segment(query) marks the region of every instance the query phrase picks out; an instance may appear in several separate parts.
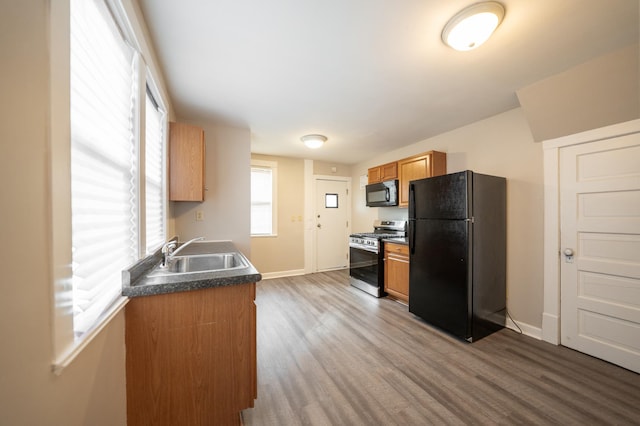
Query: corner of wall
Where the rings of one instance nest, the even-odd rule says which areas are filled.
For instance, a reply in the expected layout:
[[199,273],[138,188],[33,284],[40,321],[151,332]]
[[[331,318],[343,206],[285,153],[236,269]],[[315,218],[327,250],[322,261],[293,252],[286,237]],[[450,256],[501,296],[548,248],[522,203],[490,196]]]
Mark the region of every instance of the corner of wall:
[[627,121],[640,117],[639,44],[634,44],[591,60],[575,67],[517,90],[517,96],[528,121],[535,141],[541,141]]

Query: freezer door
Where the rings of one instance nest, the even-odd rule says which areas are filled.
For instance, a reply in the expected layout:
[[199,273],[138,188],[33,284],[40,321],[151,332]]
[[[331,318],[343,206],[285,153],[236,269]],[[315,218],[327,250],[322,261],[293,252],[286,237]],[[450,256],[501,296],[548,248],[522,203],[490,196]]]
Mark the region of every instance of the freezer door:
[[472,172],[466,171],[457,173],[411,181],[409,187],[409,218],[420,219],[464,219],[470,217],[469,205],[470,195],[470,185]]
[[471,222],[465,220],[416,220],[412,223],[414,235],[414,242],[410,256],[410,268],[409,311],[430,323],[462,339],[469,339],[471,330],[470,240],[469,239]]

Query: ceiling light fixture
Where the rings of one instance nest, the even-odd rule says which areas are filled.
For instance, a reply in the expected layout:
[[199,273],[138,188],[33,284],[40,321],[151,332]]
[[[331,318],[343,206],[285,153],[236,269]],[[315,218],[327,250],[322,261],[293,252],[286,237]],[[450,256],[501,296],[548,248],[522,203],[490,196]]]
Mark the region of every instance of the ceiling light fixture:
[[314,149],[320,148],[327,141],[327,137],[322,135],[316,134],[309,134],[311,135],[306,135],[301,137],[301,141],[309,148]]
[[504,7],[498,2],[489,1],[474,4],[462,10],[452,17],[445,26],[442,33],[442,39],[444,43],[457,50],[462,51],[472,50],[484,43],[501,23],[505,13]]

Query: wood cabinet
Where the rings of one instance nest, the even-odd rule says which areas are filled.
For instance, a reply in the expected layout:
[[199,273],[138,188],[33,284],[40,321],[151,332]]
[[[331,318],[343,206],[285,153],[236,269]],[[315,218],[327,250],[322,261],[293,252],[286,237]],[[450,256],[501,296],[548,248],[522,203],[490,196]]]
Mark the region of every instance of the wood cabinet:
[[239,411],[253,406],[257,391],[255,282],[190,291],[132,298],[127,305],[125,319],[127,410],[128,425],[222,425],[239,424]]
[[204,130],[198,127],[182,123],[170,122],[169,155],[169,200],[174,201],[204,201],[205,181],[205,151]]
[[399,207],[407,207],[409,203],[409,182],[413,180],[442,175],[446,174],[446,154],[438,151],[430,151],[398,161],[399,189]]
[[370,184],[398,178],[398,173],[397,162],[393,162],[378,166],[368,169],[368,184]]
[[408,246],[403,244],[399,244],[384,242],[384,291],[394,298],[407,303],[409,298],[409,253]]

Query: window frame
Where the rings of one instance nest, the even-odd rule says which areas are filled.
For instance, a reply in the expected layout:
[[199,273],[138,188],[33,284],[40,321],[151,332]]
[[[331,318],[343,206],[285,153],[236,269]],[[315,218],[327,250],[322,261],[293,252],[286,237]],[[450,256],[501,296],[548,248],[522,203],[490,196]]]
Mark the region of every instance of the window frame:
[[[50,210],[50,236],[49,240],[52,316],[52,372],[58,376],[110,322],[126,305],[128,298],[121,295],[87,332],[78,338],[74,337],[73,314],[71,215],[71,179],[70,48],[71,0],[50,3],[50,59],[49,148],[48,169],[50,185],[48,195]],[[138,147],[137,189],[138,193],[138,260],[146,256],[146,234],[144,150],[144,107],[140,105],[145,99],[140,93],[145,94],[147,84],[152,88],[155,100],[164,108],[163,127],[163,156],[164,230],[166,236],[168,229],[168,208],[166,160],[167,148],[168,109],[153,77],[153,73],[144,59],[141,48],[124,6],[120,0],[99,0],[105,4],[114,23],[126,43],[133,47],[138,60],[137,68],[138,82],[137,106],[134,133]],[[122,281],[113,284],[121,287]]]
[[[150,95],[157,105],[158,110],[162,111],[161,136],[162,149],[161,168],[162,173],[161,182],[163,226],[163,235],[166,242],[168,234],[168,176],[167,171],[168,149],[168,113],[154,79],[148,67],[145,67],[145,84],[140,91],[144,90],[145,96]],[[141,122],[145,123],[142,139],[145,141],[141,145],[141,152],[144,157],[144,161],[140,161],[142,167],[141,178],[142,193],[140,198],[145,200],[145,206],[140,208],[144,213],[145,221],[143,229],[141,227],[140,256],[143,257],[152,253],[161,248],[162,244],[156,247],[147,248],[146,199],[146,126],[146,101],[142,115]]]
[[[278,166],[277,162],[264,160],[252,159],[250,169],[252,173],[254,169],[267,169],[271,170],[272,183],[272,198],[271,202],[272,210],[272,222],[271,233],[265,234],[255,234],[251,232],[250,237],[253,238],[261,238],[278,237],[278,190],[277,192],[278,184],[278,179],[277,174]],[[250,205],[253,210],[253,200],[251,200]]]

